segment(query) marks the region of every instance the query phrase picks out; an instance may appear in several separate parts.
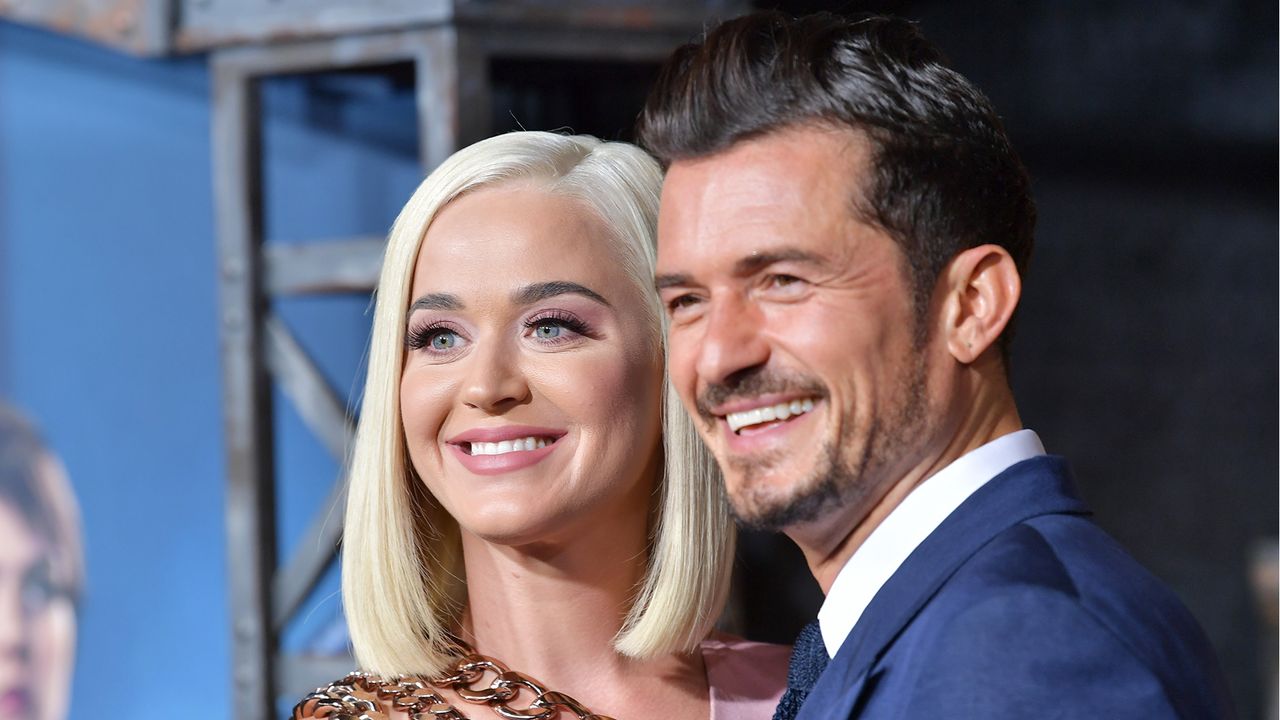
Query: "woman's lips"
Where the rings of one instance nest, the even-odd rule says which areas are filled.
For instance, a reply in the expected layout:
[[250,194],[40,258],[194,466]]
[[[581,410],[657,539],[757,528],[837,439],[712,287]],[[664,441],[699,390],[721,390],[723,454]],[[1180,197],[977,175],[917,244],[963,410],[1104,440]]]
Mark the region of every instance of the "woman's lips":
[[472,428],[456,435],[447,441],[449,450],[469,472],[481,475],[493,475],[516,471],[535,465],[553,452],[566,433],[564,429],[521,425],[501,425],[503,426]]
[[[466,469],[475,474],[484,475],[496,475],[515,471],[531,467],[544,459],[553,452],[559,444],[559,438],[532,435],[495,442],[457,443],[451,441],[448,445],[450,451]],[[526,449],[529,439],[534,439],[533,449]],[[473,445],[481,445],[474,449],[480,450],[480,454],[473,453]],[[491,445],[498,445],[498,452],[494,453]],[[516,443],[522,444],[520,449],[515,448]]]
[[32,710],[31,694],[27,689],[20,687],[13,687],[0,694],[0,719],[15,718],[27,718]]

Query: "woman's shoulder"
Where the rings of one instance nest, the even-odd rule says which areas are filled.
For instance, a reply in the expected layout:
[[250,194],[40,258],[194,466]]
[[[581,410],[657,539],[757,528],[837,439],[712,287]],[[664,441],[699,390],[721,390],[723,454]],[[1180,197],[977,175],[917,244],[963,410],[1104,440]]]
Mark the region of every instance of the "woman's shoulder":
[[718,635],[704,641],[701,645],[711,696],[712,720],[753,720],[770,718],[786,686],[787,671],[791,650],[790,646],[751,641],[727,635]]

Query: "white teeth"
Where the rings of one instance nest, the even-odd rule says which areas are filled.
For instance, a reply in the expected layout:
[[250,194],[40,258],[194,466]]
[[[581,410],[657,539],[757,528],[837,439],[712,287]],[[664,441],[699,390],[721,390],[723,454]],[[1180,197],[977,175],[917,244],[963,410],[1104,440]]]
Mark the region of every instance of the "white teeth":
[[811,411],[814,406],[814,401],[810,399],[792,401],[788,403],[780,403],[776,405],[760,407],[740,412],[727,414],[726,419],[731,429],[734,433],[745,427],[775,420],[785,420]]
[[529,451],[545,447],[548,443],[547,438],[531,437],[493,443],[489,442],[470,442],[470,455],[497,455],[515,452]]

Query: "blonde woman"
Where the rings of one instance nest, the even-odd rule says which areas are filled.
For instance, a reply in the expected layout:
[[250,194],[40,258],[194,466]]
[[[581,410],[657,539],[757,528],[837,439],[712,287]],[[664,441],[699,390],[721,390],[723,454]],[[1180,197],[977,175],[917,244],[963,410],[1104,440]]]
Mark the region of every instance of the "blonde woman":
[[636,147],[579,136],[524,131],[492,138],[454,154],[420,185],[392,227],[379,282],[367,380],[351,470],[343,551],[343,599],[356,657],[364,672],[304,699],[294,717],[336,717],[406,708],[410,717],[489,717],[514,709],[532,717],[678,718],[725,720],[769,719],[785,684],[787,648],[712,637],[712,628],[726,598],[734,532],[713,465],[663,375],[662,309],[653,288],[654,228],[662,177],[658,164]]

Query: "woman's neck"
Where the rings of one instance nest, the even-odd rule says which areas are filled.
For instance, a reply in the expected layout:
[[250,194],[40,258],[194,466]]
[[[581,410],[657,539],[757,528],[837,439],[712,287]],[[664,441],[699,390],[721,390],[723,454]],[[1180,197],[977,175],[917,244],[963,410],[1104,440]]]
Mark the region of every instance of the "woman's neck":
[[667,710],[676,709],[678,718],[706,718],[708,697],[705,669],[700,655],[670,655],[642,662],[619,655],[613,644],[644,578],[648,552],[648,516],[634,510],[651,499],[647,491],[622,503],[615,512],[599,512],[563,536],[565,540],[524,546],[499,545],[465,532],[461,534],[468,595],[461,636],[479,652],[537,680],[549,688],[570,695],[597,713],[622,718],[663,716]]
[[[646,519],[642,513],[629,512],[609,518],[594,518],[566,541],[515,547],[491,543],[464,531],[462,537],[468,596],[463,635],[480,653],[494,657],[509,666],[553,685],[553,674],[587,666],[599,671],[618,666],[622,660],[613,649],[613,640],[622,625],[644,575],[647,553]],[[579,680],[586,676],[573,672]]]

